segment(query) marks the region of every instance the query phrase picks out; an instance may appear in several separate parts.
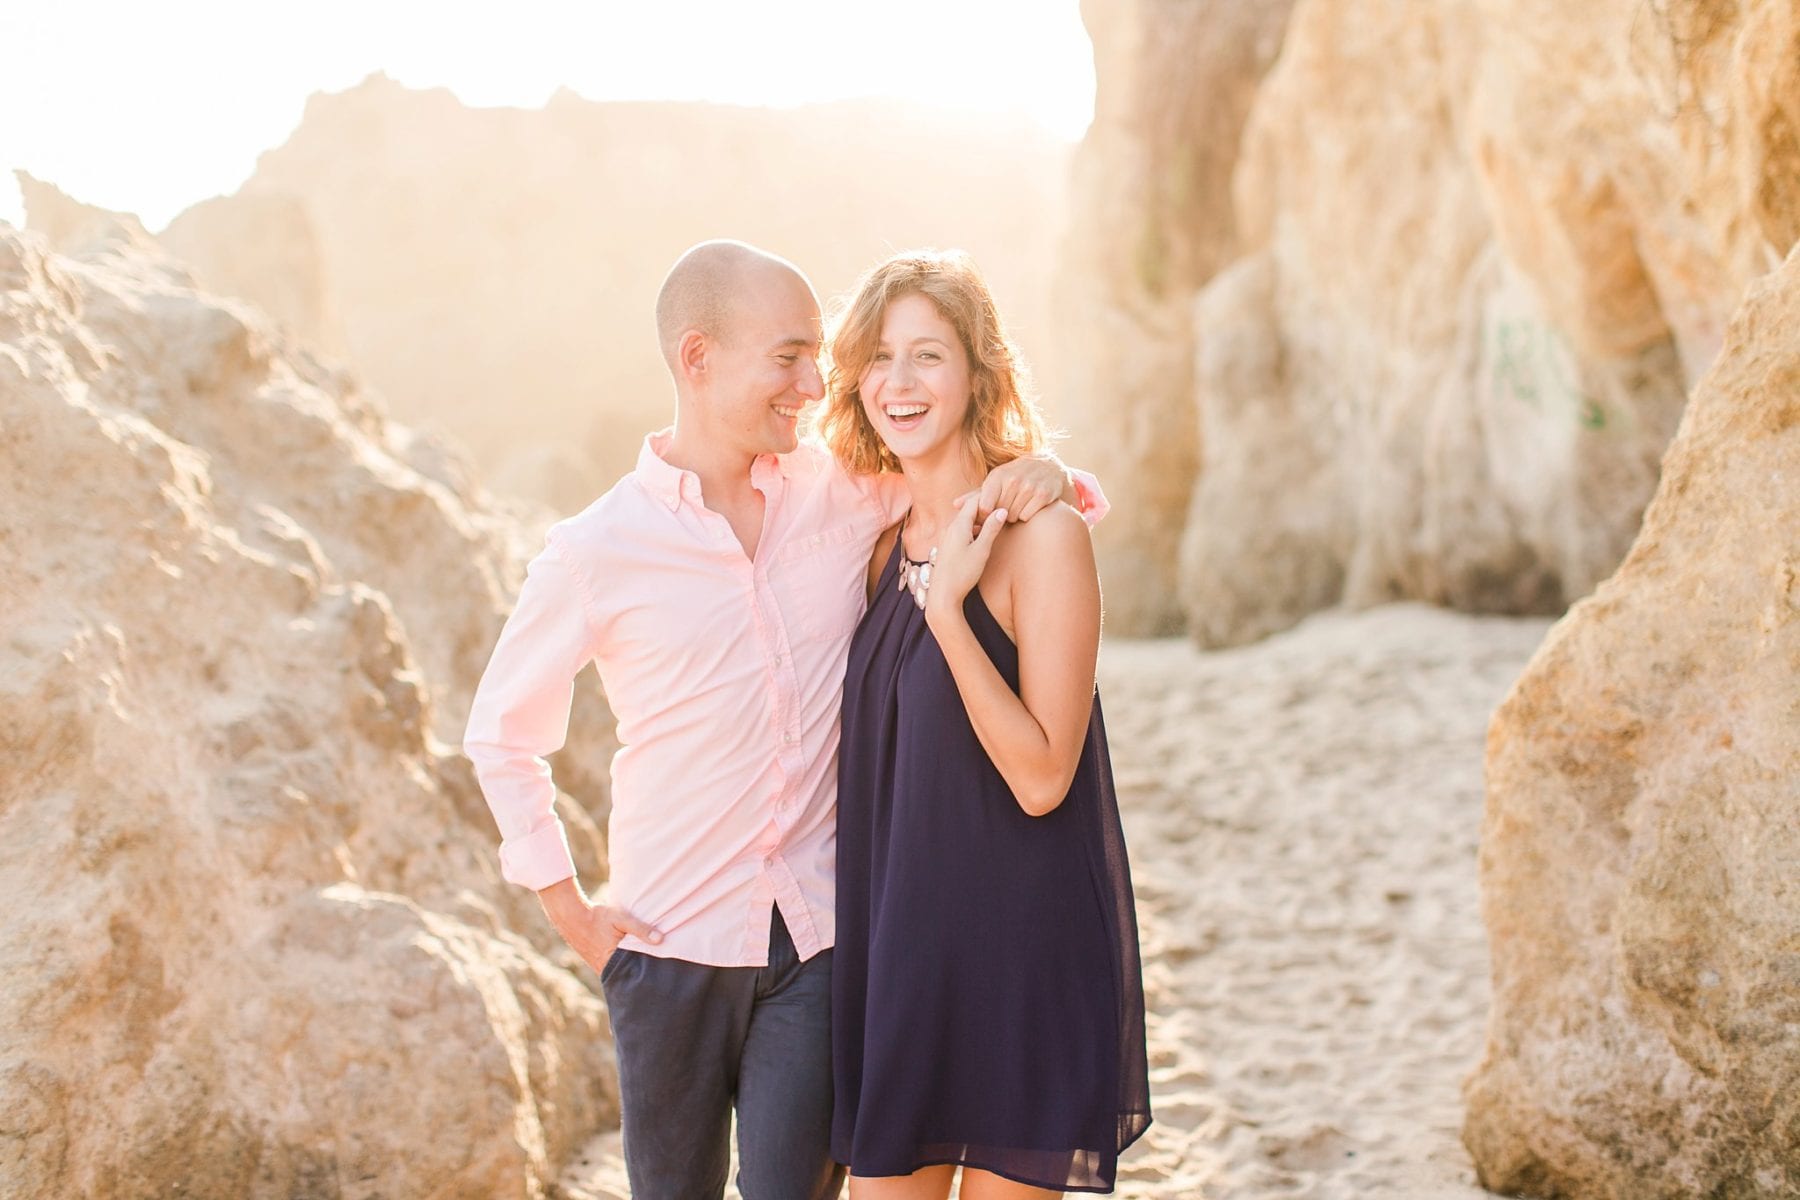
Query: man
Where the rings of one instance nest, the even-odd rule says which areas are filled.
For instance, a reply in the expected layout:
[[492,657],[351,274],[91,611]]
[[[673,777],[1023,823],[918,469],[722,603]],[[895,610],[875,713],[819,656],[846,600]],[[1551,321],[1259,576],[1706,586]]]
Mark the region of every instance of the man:
[[[722,1194],[728,1170],[731,1114],[737,1108],[741,1189],[747,1200],[806,1200],[837,1195],[843,1171],[830,1161],[829,969],[834,917],[835,781],[839,707],[848,643],[863,608],[867,561],[877,535],[901,516],[906,494],[899,478],[852,478],[796,433],[801,410],[822,397],[820,308],[809,282],[790,263],[738,242],[706,242],[689,250],[670,271],[657,300],[657,333],[678,397],[674,429],[647,438],[634,470],[590,507],[550,528],[476,692],[464,745],[501,831],[502,876],[536,891],[553,926],[600,976],[615,1032],[628,1175],[635,1200],[685,1200]],[[565,743],[574,676],[595,660],[619,728],[609,832],[612,904],[590,902],[576,879],[544,757]],[[1060,463],[1027,459],[992,473],[982,508],[1003,506],[1022,520],[1073,489]]]

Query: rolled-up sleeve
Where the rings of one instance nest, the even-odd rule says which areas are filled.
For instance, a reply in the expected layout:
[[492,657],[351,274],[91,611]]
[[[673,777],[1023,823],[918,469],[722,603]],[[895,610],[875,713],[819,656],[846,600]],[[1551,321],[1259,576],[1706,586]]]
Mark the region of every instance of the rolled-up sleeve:
[[1096,476],[1079,468],[1069,467],[1069,471],[1078,500],[1077,506],[1087,525],[1091,528],[1098,525],[1110,511],[1110,504],[1105,495]]
[[555,790],[546,756],[562,748],[567,737],[575,678],[596,653],[594,622],[586,604],[583,584],[553,528],[543,549],[528,565],[526,579],[475,692],[463,745],[503,839],[499,851],[503,879],[537,891],[576,874],[563,826],[554,810]]

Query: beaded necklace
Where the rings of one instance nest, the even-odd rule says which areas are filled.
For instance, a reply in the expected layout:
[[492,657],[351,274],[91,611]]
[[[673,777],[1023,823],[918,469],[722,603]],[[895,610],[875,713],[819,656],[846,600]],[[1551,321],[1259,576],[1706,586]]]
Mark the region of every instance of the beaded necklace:
[[919,610],[924,610],[939,548],[932,546],[927,559],[922,561],[913,560],[907,555],[904,543],[904,530],[911,513],[909,509],[896,536],[899,550],[898,590],[910,591]]

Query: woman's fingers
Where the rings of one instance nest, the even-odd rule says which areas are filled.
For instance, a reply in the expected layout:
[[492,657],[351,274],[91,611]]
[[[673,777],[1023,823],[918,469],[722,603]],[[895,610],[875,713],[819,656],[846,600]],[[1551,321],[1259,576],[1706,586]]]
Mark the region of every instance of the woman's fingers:
[[957,508],[950,521],[946,533],[953,535],[944,539],[948,544],[959,546],[967,544],[972,541],[975,535],[974,525],[976,513],[980,505],[981,497],[979,493],[974,493],[965,499]]
[[978,582],[985,568],[992,546],[1007,518],[1007,509],[997,508],[982,521],[979,530],[974,526],[981,496],[972,493],[952,514],[940,534],[938,547],[934,549],[928,609],[947,604],[958,606]]
[[986,556],[999,532],[1006,524],[1008,513],[1004,507],[992,511],[983,524],[975,543],[982,550],[981,559],[985,562]]

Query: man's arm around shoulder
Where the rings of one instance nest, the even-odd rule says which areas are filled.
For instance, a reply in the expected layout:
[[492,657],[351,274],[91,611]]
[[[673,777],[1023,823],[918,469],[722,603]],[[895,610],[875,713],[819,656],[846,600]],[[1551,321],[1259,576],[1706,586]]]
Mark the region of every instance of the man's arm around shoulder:
[[[1097,526],[1111,508],[1097,478],[1089,472],[1067,466],[1052,451],[1045,450],[997,467],[984,480],[977,512],[978,522],[996,508],[1006,508],[1009,523],[1030,519],[1047,506],[1061,500],[1075,508],[1090,527]],[[827,458],[830,468],[851,479],[882,514],[884,525],[896,523],[910,506],[910,493],[903,476],[891,473],[851,476],[820,445],[815,451]]]

